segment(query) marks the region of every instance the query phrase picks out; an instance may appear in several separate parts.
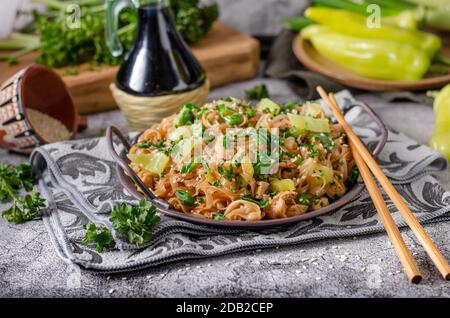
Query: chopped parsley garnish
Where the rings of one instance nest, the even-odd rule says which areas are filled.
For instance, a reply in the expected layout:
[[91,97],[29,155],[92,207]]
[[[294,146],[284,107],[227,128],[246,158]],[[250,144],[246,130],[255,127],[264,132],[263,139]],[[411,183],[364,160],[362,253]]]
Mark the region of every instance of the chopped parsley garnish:
[[244,113],[247,117],[251,118],[251,117],[255,116],[256,112],[256,110],[252,108],[248,107],[250,108],[245,109]]
[[120,203],[115,206],[112,211],[109,219],[114,229],[120,234],[126,237],[129,243],[133,244],[139,247],[151,240],[153,228],[160,220],[159,216],[156,213],[156,207],[152,204],[144,199],[142,199],[137,207],[124,203]]
[[186,103],[188,104],[183,105],[181,109],[179,114],[177,123],[176,125],[177,127],[187,125],[191,125],[193,124],[196,117],[196,112],[201,109],[195,105],[191,103]]
[[232,181],[235,177],[236,175],[232,166],[233,165],[229,165],[229,166],[227,169],[223,164],[219,164],[217,168],[218,173],[222,175],[223,177],[229,181]]
[[234,126],[241,124],[243,121],[243,119],[241,115],[237,114],[233,114],[224,117],[225,120],[229,125]]
[[312,203],[307,194],[306,193],[302,193],[302,195],[301,193],[298,199],[298,202],[303,205],[310,206],[312,205]]
[[265,199],[258,200],[251,197],[247,195],[243,195],[242,194],[241,199],[257,204],[261,209],[263,209],[269,205],[269,201]]
[[297,104],[293,102],[287,102],[289,103],[285,103],[281,108],[281,112],[283,113],[287,113],[290,112],[294,109]]
[[205,201],[204,197],[200,196],[199,196],[196,198],[197,202],[197,203],[201,204],[205,202]]
[[187,192],[179,189],[178,188],[175,192],[175,195],[176,197],[181,203],[182,204],[186,206],[190,206],[194,205],[195,202],[194,197]]
[[212,218],[215,220],[220,221],[226,220],[225,219],[225,218],[223,214],[218,213],[214,213]]
[[195,166],[195,164],[194,160],[191,160],[191,161],[183,166],[182,167],[180,171],[180,173],[184,174],[185,173],[190,173],[194,170]]
[[349,173],[348,176],[347,185],[350,186],[354,185],[357,181],[359,175],[359,171],[356,165],[355,165]]
[[309,135],[308,138],[312,139],[316,138],[319,139],[322,144],[327,151],[329,152],[333,151],[336,147],[336,145],[334,141],[330,138],[328,134],[324,133],[315,133]]
[[81,242],[86,245],[91,242],[96,244],[96,248],[97,252],[101,253],[105,250],[109,250],[113,241],[114,241],[112,236],[110,232],[106,227],[102,225],[98,226],[94,223],[84,224],[84,229],[86,229],[86,232]]
[[300,156],[296,156],[298,157],[295,157],[292,161],[294,164],[298,166],[299,165],[303,162],[303,158]]

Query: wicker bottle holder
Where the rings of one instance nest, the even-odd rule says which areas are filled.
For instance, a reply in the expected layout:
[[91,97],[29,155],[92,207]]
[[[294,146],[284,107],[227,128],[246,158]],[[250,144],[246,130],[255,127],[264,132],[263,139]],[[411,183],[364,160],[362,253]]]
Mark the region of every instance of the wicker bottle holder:
[[113,83],[110,86],[114,98],[129,124],[130,128],[134,131],[141,131],[148,128],[153,124],[159,122],[162,118],[167,117],[175,113],[179,110],[180,106],[186,103],[192,103],[202,105],[206,100],[209,90],[209,82],[207,79],[204,84],[198,88],[194,90],[176,94],[153,97],[144,97],[131,95],[121,90]]

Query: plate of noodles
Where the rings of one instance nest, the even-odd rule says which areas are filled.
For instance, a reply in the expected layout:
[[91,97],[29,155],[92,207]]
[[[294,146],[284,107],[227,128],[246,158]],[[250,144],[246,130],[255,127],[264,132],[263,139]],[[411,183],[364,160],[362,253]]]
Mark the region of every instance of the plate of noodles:
[[[255,106],[241,99],[227,97],[199,106],[192,104],[184,104],[178,113],[164,119],[141,133],[129,143],[116,127],[109,127],[107,133],[109,149],[117,164],[118,176],[125,189],[137,199],[145,198],[153,203],[160,213],[197,224],[241,228],[264,228],[293,223],[318,216],[340,208],[357,197],[364,187],[361,181],[342,127],[331,119],[316,102],[279,104],[267,98],[260,100]],[[386,143],[387,131],[381,120],[367,104],[358,103],[343,110],[347,113],[356,105],[365,113],[369,121],[377,126],[376,143],[369,146],[377,156]],[[124,149],[118,154],[115,149],[114,136],[122,143]]]

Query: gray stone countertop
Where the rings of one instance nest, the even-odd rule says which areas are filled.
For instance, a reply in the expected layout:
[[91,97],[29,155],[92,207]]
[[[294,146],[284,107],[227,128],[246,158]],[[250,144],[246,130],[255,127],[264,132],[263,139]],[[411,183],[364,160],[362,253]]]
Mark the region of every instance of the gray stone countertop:
[[[38,220],[19,225],[13,225],[0,218],[0,297],[27,297],[218,297],[222,296],[283,297],[450,297],[450,285],[442,279],[423,249],[409,230],[401,231],[424,276],[420,285],[409,284],[396,255],[385,233],[350,239],[328,240],[288,247],[235,254],[215,258],[175,263],[124,275],[100,276],[65,263],[57,256],[42,222]],[[357,97],[370,104],[389,126],[423,143],[427,142],[433,131],[434,119],[431,107],[412,103],[386,103],[372,94],[367,93]],[[245,90],[260,82],[266,83],[272,93],[272,98],[281,102],[298,99],[284,82],[270,79],[256,79],[250,81],[229,85],[212,91],[209,98],[232,95],[242,97]],[[113,124],[126,131],[128,126],[119,111],[114,111],[90,116],[89,128],[78,137],[97,136],[100,128]],[[438,223],[425,226],[428,233],[441,249],[445,256],[450,260],[450,223]],[[0,161],[14,163],[25,161],[26,157],[17,156],[0,149]],[[446,189],[450,191],[450,174],[448,170],[437,177]],[[33,238],[23,235],[26,231],[34,232]]]

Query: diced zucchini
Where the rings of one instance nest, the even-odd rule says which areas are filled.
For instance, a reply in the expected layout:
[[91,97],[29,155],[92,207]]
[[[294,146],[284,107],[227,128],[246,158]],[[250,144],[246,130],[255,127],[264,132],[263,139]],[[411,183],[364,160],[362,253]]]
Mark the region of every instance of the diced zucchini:
[[211,172],[209,172],[205,174],[205,179],[211,184],[213,184],[216,180],[216,179]]
[[283,179],[279,180],[275,179],[270,182],[271,189],[274,191],[278,192],[291,191],[295,190],[295,185],[293,180],[291,179]]
[[194,146],[193,138],[186,138],[188,139],[183,139],[174,146],[171,154],[173,161],[177,163],[182,162],[186,162],[190,160],[191,158],[191,153]]
[[292,125],[301,131],[305,131],[320,132],[328,133],[330,132],[330,128],[328,119],[321,119],[304,116],[293,114],[288,114],[288,116]]
[[190,126],[182,126],[177,128],[167,136],[169,140],[174,140],[174,141],[178,140],[192,137],[192,127]]
[[147,154],[128,154],[128,158],[134,163],[138,164],[143,168],[152,172],[159,175],[164,171],[167,166],[169,162],[169,157],[163,153],[156,150],[155,152]]
[[324,186],[332,182],[334,175],[333,169],[329,168],[329,167],[318,164],[317,163],[317,167],[315,167],[313,171],[313,175],[310,180],[311,184],[318,186]]
[[268,112],[273,114],[276,115],[280,112],[281,109],[280,106],[271,100],[267,98],[262,98],[256,107],[257,110],[263,112]]
[[322,110],[319,104],[313,103],[308,103],[303,106],[305,109],[305,116],[313,117],[317,117],[321,114]]
[[249,157],[247,155],[243,157],[241,161],[241,165],[243,173],[251,177],[253,177],[254,171],[254,169],[251,161]]

